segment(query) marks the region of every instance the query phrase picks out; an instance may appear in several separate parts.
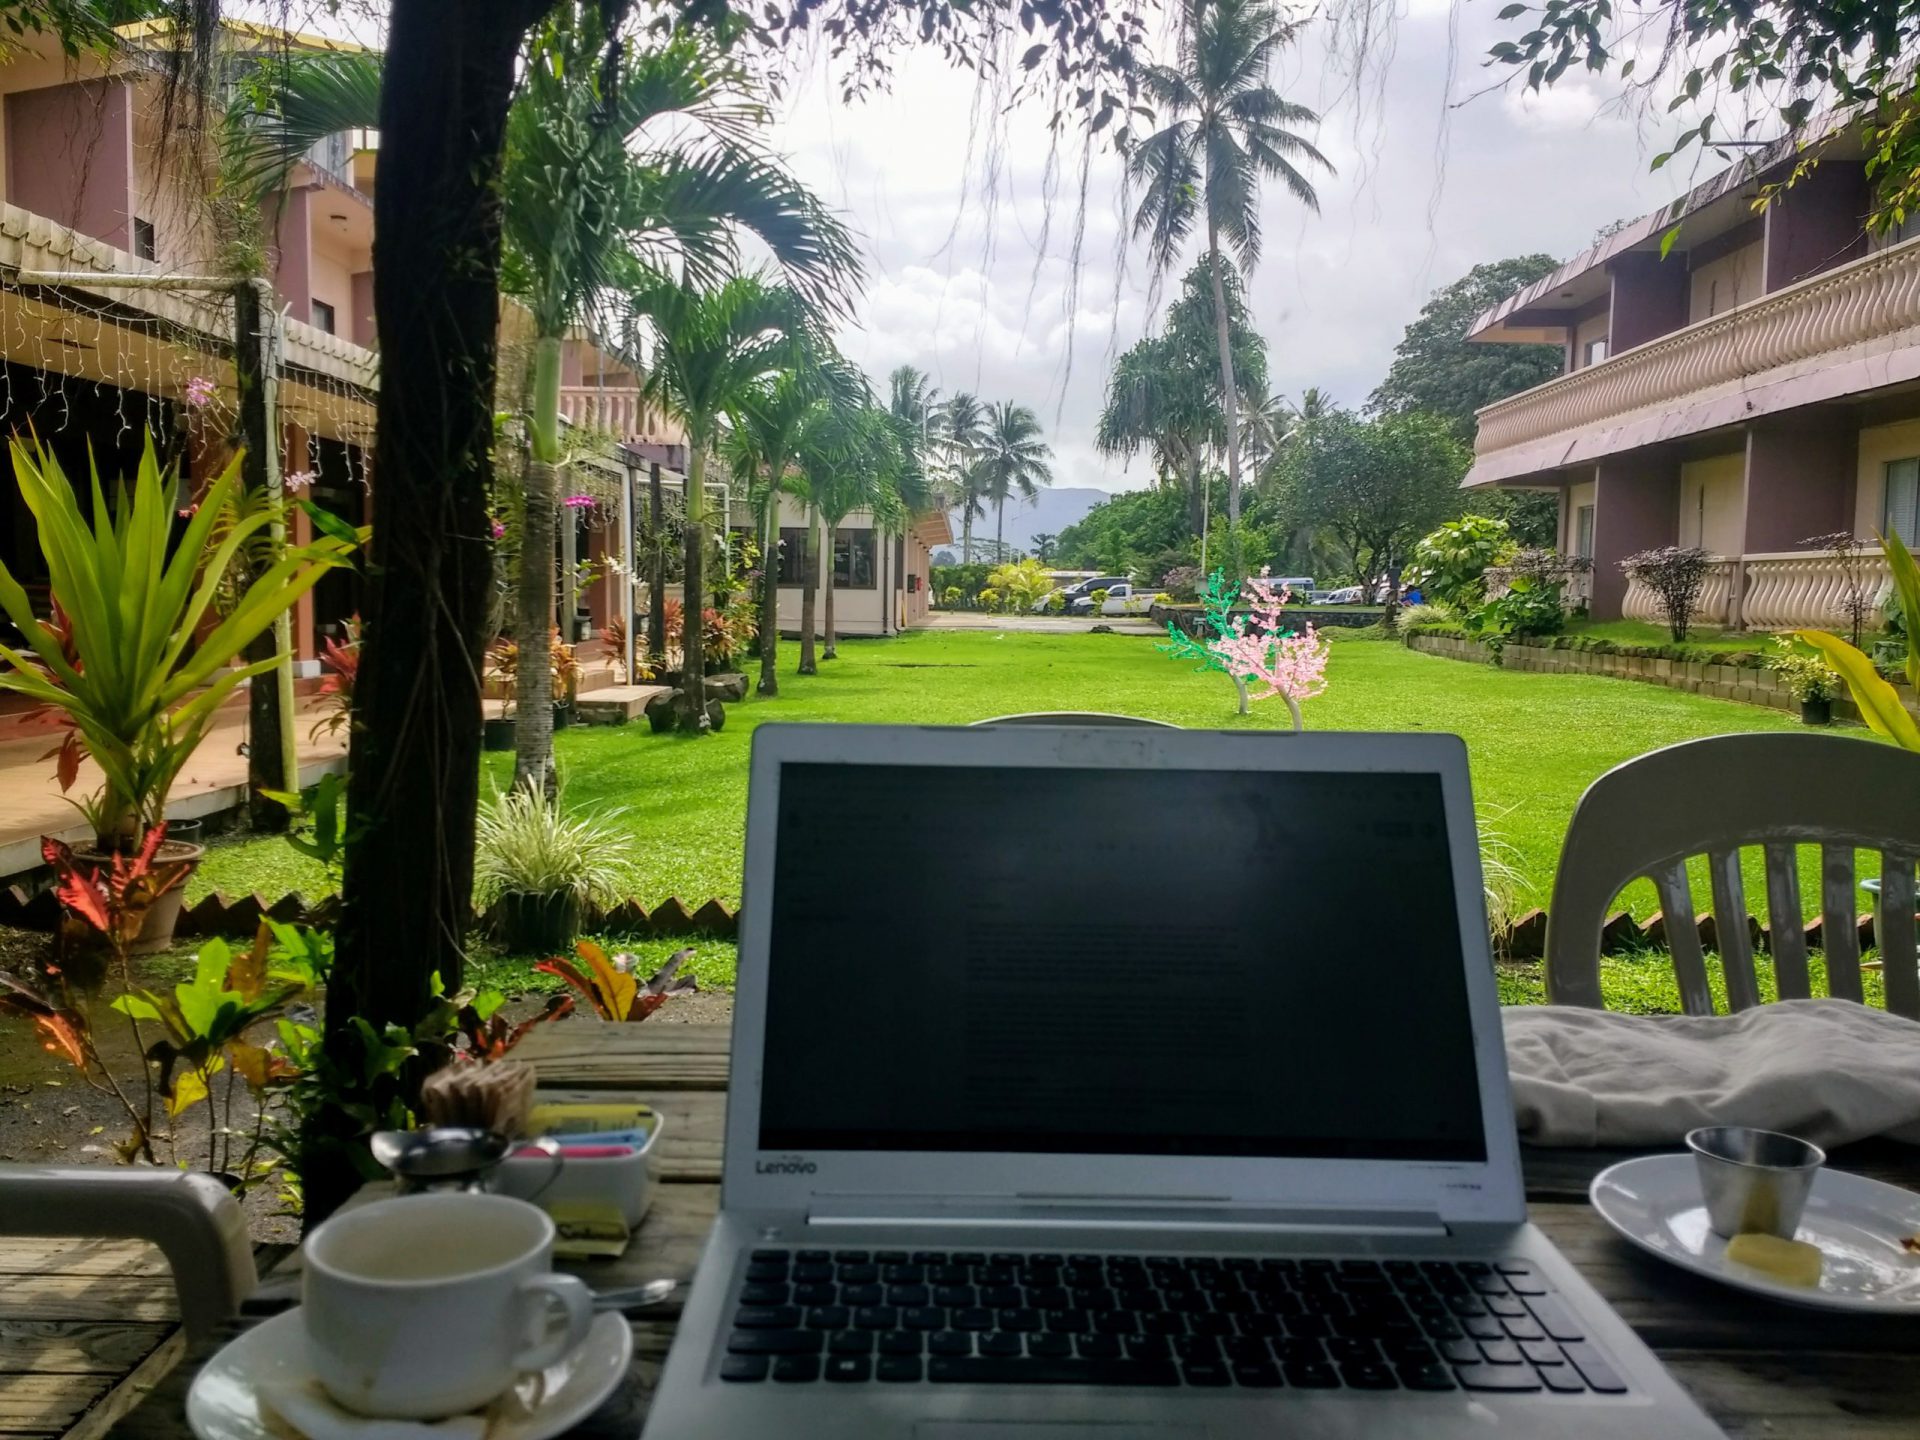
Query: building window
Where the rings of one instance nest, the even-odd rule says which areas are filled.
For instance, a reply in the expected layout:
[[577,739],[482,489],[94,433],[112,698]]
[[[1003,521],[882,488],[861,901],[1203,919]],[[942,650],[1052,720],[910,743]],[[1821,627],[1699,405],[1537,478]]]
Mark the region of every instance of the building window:
[[1583,366],[1591,366],[1605,360],[1608,355],[1608,337],[1600,337],[1586,342],[1584,349]]
[[157,259],[157,238],[155,228],[151,221],[135,218],[133,222],[133,245],[135,257],[153,262]]
[[1589,504],[1576,507],[1573,543],[1573,556],[1590,560],[1593,556],[1593,544],[1595,505]]
[[779,532],[780,548],[777,572],[777,584],[782,587],[802,587],[805,583],[805,556],[807,533],[806,527],[782,527]]
[[314,299],[311,303],[311,324],[316,328],[328,334],[336,334],[336,309],[330,304]]
[[876,557],[874,532],[870,529],[842,529],[835,535],[833,581],[836,588],[851,589],[873,589],[876,585],[875,569]]
[[1909,547],[1920,543],[1920,458],[1907,458],[1888,462],[1886,466],[1882,523],[1883,533],[1897,534]]

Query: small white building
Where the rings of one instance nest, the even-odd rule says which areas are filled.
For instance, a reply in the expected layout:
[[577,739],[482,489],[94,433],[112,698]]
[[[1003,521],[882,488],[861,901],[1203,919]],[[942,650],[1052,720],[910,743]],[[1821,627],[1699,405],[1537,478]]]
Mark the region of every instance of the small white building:
[[[855,510],[838,528],[831,557],[823,528],[815,547],[820,561],[815,629],[824,627],[826,575],[832,566],[836,634],[845,636],[890,635],[925,622],[930,603],[930,578],[933,548],[953,541],[944,511],[911,522],[902,530],[876,529],[871,513]],[[798,635],[800,629],[806,548],[805,508],[789,498],[782,503],[779,556],[766,559],[777,568],[779,587],[778,616],[782,634]]]

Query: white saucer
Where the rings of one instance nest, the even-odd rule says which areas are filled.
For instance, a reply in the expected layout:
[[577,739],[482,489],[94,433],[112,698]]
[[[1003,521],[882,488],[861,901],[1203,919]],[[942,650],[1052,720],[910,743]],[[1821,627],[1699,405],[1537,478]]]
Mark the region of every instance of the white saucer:
[[[289,1432],[265,1419],[257,1403],[256,1386],[273,1382],[300,1382],[309,1376],[304,1323],[298,1306],[250,1329],[223,1348],[203,1366],[193,1382],[187,1399],[187,1419],[198,1440],[285,1440]],[[619,1312],[598,1315],[581,1345],[555,1365],[542,1372],[527,1374],[491,1409],[487,1440],[549,1440],[585,1419],[611,1394],[628,1372],[634,1346],[629,1322]]]
[[1663,1260],[1737,1288],[1791,1303],[1833,1310],[1920,1315],[1920,1256],[1903,1248],[1902,1237],[1920,1237],[1920,1194],[1840,1171],[1822,1169],[1816,1177],[1796,1238],[1822,1250],[1825,1263],[1818,1289],[1787,1285],[1725,1258],[1726,1241],[1711,1231],[1693,1156],[1687,1153],[1637,1158],[1614,1165],[1593,1179],[1589,1198],[1600,1215],[1627,1240]]

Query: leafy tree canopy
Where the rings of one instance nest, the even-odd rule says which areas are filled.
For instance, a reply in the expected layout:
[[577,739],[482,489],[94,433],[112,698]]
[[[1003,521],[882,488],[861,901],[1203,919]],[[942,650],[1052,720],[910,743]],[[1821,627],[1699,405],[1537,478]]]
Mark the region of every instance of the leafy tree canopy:
[[1552,378],[1563,370],[1564,354],[1558,345],[1473,344],[1464,338],[1471,323],[1483,311],[1554,270],[1558,263],[1552,256],[1537,253],[1475,266],[1468,274],[1437,291],[1405,331],[1387,376],[1369,399],[1368,409],[1377,415],[1427,411],[1445,419],[1460,442],[1472,443],[1475,410]]
[[1303,426],[1280,466],[1280,486],[1295,513],[1309,515],[1333,533],[1349,560],[1356,583],[1366,584],[1404,564],[1417,540],[1442,520],[1461,512],[1463,498],[1458,486],[1471,456],[1444,418],[1426,413],[1389,414],[1367,421],[1346,412],[1335,412]]
[[[1490,52],[1491,61],[1512,67],[1529,89],[1548,88],[1572,68],[1603,74],[1610,71],[1636,92],[1677,90],[1669,109],[1699,116],[1654,163],[1655,169],[1691,144],[1713,149],[1726,161],[1741,158],[1738,141],[1771,138],[1777,128],[1799,134],[1819,112],[1835,105],[1859,109],[1865,133],[1869,171],[1878,188],[1870,225],[1884,230],[1901,224],[1920,199],[1920,115],[1913,104],[1912,56],[1920,42],[1920,4],[1913,0],[1658,0],[1642,5],[1617,7],[1612,0],[1547,0],[1541,6],[1517,0],[1500,11],[1500,18],[1527,26],[1517,39],[1501,41]],[[1817,158],[1817,150],[1797,163],[1790,178],[1799,178]],[[1722,104],[1746,117],[1731,126],[1721,121]]]

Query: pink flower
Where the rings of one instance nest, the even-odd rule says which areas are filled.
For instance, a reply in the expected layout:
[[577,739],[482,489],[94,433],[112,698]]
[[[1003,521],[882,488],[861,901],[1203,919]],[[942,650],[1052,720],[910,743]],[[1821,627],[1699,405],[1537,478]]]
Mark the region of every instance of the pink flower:
[[177,515],[181,518],[186,519],[190,518],[196,514],[199,507],[197,502],[189,506],[176,511]]
[[506,533],[506,525],[501,521],[496,519],[491,522],[492,538],[498,540],[504,537]]
[[309,470],[303,470],[284,474],[283,485],[286,490],[294,492],[299,492],[309,487],[315,478],[313,472]]
[[204,408],[211,402],[216,392],[216,382],[210,378],[196,375],[190,378],[186,385],[185,398],[188,405],[196,409]]
[[1299,702],[1325,692],[1325,674],[1331,644],[1308,623],[1300,633],[1282,634],[1280,625],[1287,592],[1268,578],[1265,570],[1247,581],[1252,623],[1259,633],[1248,634],[1249,616],[1235,617],[1231,632],[1211,642],[1209,647],[1220,659],[1228,674],[1245,683],[1264,683],[1266,690],[1248,695],[1250,700],[1285,699],[1297,729],[1301,728]]
[[562,502],[565,507],[575,509],[587,509],[594,507],[595,501],[594,496],[583,494],[566,496]]

